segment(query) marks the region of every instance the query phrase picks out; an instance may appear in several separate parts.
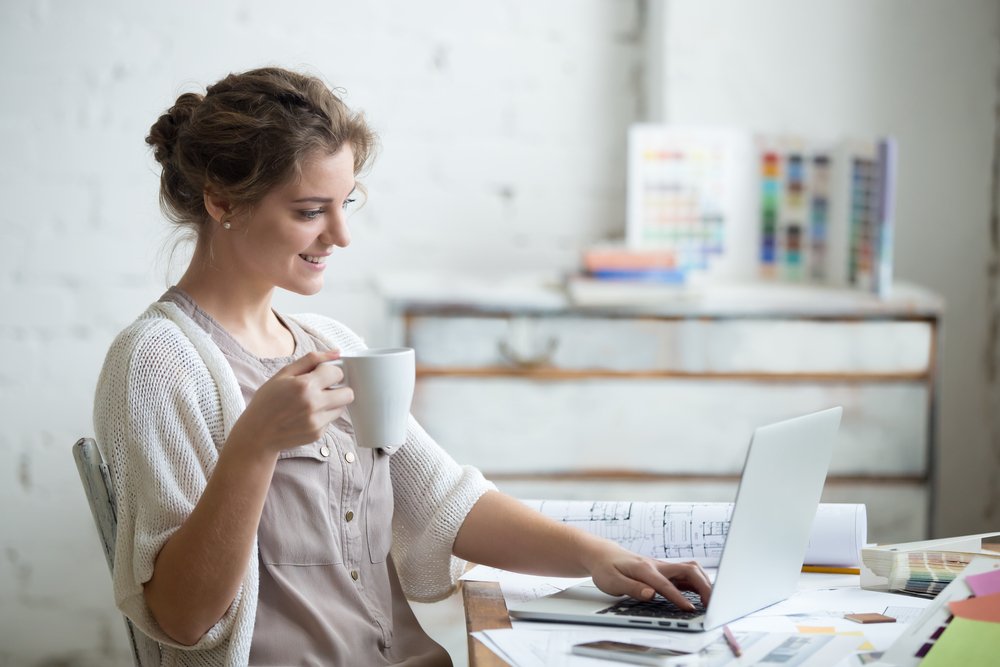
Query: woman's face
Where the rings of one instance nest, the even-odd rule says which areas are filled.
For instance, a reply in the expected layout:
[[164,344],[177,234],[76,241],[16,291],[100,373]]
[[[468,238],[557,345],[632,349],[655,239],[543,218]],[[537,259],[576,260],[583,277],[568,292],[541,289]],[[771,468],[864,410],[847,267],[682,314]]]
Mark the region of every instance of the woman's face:
[[301,176],[271,191],[247,215],[234,217],[232,229],[221,232],[215,239],[227,244],[236,279],[253,288],[268,289],[276,286],[300,294],[308,295],[317,293],[323,287],[323,275],[333,247],[346,247],[351,240],[346,221],[346,208],[353,200],[355,182],[353,149],[346,144],[332,155],[318,154],[301,165]]

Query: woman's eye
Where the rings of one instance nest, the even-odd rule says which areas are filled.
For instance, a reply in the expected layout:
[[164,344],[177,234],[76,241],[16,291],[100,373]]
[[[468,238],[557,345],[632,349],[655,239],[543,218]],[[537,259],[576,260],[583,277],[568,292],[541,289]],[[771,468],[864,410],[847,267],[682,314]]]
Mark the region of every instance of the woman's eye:
[[357,200],[354,198],[349,198],[344,201],[342,208],[346,210],[350,204],[354,203]]
[[308,210],[300,211],[300,215],[307,220],[313,220],[317,218],[326,211],[323,209],[314,209]]

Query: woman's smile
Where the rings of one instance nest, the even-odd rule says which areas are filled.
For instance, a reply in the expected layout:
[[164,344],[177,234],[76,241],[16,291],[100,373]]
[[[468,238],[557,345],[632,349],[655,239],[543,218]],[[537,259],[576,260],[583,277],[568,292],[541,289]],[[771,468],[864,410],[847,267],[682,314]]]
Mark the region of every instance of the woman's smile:
[[320,255],[299,254],[299,257],[316,270],[323,270],[326,266],[326,261],[330,254]]

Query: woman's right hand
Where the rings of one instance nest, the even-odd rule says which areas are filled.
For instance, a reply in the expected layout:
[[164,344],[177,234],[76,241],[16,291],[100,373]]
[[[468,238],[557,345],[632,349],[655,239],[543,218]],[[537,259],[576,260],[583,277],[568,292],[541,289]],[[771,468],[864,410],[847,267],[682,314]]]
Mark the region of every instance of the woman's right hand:
[[205,488],[193,510],[158,553],[151,579],[144,584],[144,595],[152,614],[165,634],[179,644],[194,645],[228,610],[239,590],[255,540],[261,514],[279,451],[318,440],[330,422],[337,418],[354,398],[350,387],[333,387],[344,380],[340,366],[322,363],[339,358],[339,352],[312,352],[285,366],[261,386],[234,425]]
[[246,409],[233,427],[233,435],[239,434],[238,439],[253,442],[266,451],[276,454],[282,450],[312,442],[320,438],[329,424],[341,415],[354,398],[353,391],[347,386],[333,387],[343,381],[344,375],[339,365],[322,363],[339,358],[339,351],[309,353],[287,365],[259,387]]

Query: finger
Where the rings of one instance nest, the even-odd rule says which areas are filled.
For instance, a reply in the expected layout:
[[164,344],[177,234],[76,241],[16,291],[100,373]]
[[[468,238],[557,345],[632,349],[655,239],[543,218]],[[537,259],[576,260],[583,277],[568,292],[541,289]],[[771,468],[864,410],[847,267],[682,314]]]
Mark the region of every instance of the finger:
[[697,592],[701,599],[703,604],[707,604],[710,598],[712,586],[711,581],[704,569],[695,561],[684,563],[674,563],[658,562],[657,566],[661,573],[672,580],[677,587]]
[[318,404],[318,408],[322,410],[332,410],[344,408],[352,403],[354,399],[354,392],[350,387],[346,386],[336,387],[322,392],[321,403]]
[[316,351],[310,352],[280,369],[273,377],[293,377],[305,374],[311,372],[321,363],[335,359],[339,356],[339,350],[333,350],[329,351]]
[[311,408],[311,419],[319,426],[321,431],[325,430],[327,426],[343,415],[347,407],[353,400],[353,392],[348,386],[334,390],[324,391],[317,401]]
[[316,386],[324,389],[328,389],[341,384],[344,380],[344,373],[342,367],[338,364],[324,362],[316,366],[309,374],[311,381],[315,382]]
[[[642,578],[644,582],[662,596],[676,605],[681,609],[687,611],[694,611],[695,607],[681,592],[672,580],[663,575],[657,568],[650,568],[650,573]],[[650,595],[641,599],[648,599],[653,596]]]
[[612,576],[614,579],[599,587],[610,595],[626,595],[630,597],[642,600],[648,600],[652,598],[656,592],[653,587],[644,581],[641,577],[629,575],[617,570]]
[[621,587],[625,593],[637,599],[648,600],[658,593],[675,604],[683,610],[692,611],[694,607],[670,580],[660,572],[655,561],[643,560],[626,568],[619,569],[620,574],[627,580]]
[[707,587],[707,590],[696,589],[702,599],[703,603],[707,605],[710,597],[713,585],[711,579],[700,563],[696,561],[690,561],[689,563],[695,566],[699,580]]
[[322,419],[326,422],[327,425],[335,421],[343,415],[345,411],[345,407],[337,407],[330,410],[323,411],[321,414]]

